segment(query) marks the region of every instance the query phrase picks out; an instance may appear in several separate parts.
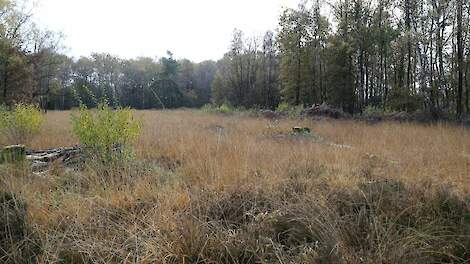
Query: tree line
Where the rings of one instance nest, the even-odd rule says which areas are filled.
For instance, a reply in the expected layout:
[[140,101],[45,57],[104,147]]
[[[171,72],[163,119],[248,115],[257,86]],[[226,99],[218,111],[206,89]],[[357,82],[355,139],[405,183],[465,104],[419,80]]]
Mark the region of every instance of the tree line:
[[57,52],[59,43],[57,35],[40,29],[29,21],[31,16],[19,7],[17,2],[0,0],[0,72],[1,102],[7,104],[20,100],[38,101],[44,109],[66,109],[76,106],[79,101],[91,106],[101,98],[107,98],[111,104],[130,106],[137,109],[159,108],[198,107],[209,102],[237,106],[275,109],[281,102],[305,106],[327,103],[351,113],[361,113],[370,109],[382,111],[423,111],[437,118],[449,113],[459,118],[470,113],[470,4],[463,0],[339,0],[329,3],[318,0],[303,0],[297,8],[287,8],[280,14],[278,27],[261,36],[246,37],[242,31],[235,29],[230,47],[221,60],[196,63],[186,60],[175,60],[171,53],[159,59],[149,58],[123,59],[107,54],[95,54],[77,59],[70,58]]
[[188,107],[199,107],[209,102],[211,97],[211,86],[216,70],[216,63],[212,61],[194,63],[186,59],[175,60],[170,52],[165,56],[157,59],[153,58],[143,57],[132,59],[124,59],[105,53],[95,53],[88,57],[74,59],[60,53],[60,34],[39,28],[32,20],[31,10],[25,2],[17,1],[0,0],[0,104],[11,105],[20,102],[37,103],[44,109],[68,109],[79,106],[80,102],[92,108],[104,99],[112,106],[127,106],[140,109]]
[[[240,31],[234,31],[231,49],[219,63],[213,87],[213,97],[216,102],[228,101],[234,104],[250,107],[259,106],[274,108],[280,100],[295,105],[307,106],[326,102],[351,113],[361,113],[368,109],[406,111],[425,111],[437,118],[444,113],[455,114],[459,117],[470,112],[470,80],[469,76],[470,56],[470,5],[468,1],[458,0],[380,0],[340,0],[328,5],[317,0],[302,2],[297,9],[285,9],[281,15],[276,33],[269,32],[262,38],[244,38]],[[329,17],[321,14],[327,6]]]

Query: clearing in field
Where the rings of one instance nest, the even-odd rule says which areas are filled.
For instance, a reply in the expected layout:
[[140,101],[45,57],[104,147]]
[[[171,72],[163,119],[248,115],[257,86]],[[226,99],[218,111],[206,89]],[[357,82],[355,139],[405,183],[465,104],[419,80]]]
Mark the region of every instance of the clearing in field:
[[[470,131],[461,127],[443,124],[427,125],[384,123],[373,125],[350,121],[316,121],[285,118],[277,121],[240,114],[210,114],[199,111],[181,110],[177,111],[140,111],[133,113],[143,124],[142,134],[134,144],[134,159],[119,166],[70,170],[57,163],[44,173],[31,173],[27,166],[22,169],[5,165],[1,167],[2,206],[4,210],[1,221],[8,219],[10,225],[0,231],[9,233],[9,239],[2,241],[2,262],[130,263],[405,263],[464,262],[470,260]],[[34,150],[75,145],[78,141],[71,132],[70,112],[47,112],[45,126],[31,144]],[[291,133],[294,126],[311,127],[311,133]]]
[[53,263],[272,264],[348,263],[387,264],[470,263],[470,0],[263,0],[174,0],[170,1],[56,0],[0,0],[0,263]]

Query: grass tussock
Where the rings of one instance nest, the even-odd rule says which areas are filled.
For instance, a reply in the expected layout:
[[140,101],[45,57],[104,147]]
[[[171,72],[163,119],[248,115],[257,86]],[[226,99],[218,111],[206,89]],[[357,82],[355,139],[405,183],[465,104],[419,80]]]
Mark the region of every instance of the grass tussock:
[[[115,166],[86,166],[79,172],[55,166],[45,175],[34,175],[27,168],[16,168],[3,165],[0,169],[1,204],[0,227],[0,263],[410,263],[465,263],[470,261],[470,165],[470,132],[464,128],[443,124],[425,125],[385,123],[374,125],[344,121],[315,121],[287,119],[276,121],[237,115],[222,115],[191,111],[144,111],[136,113],[143,126],[142,136],[134,143],[135,159]],[[74,145],[79,141],[71,135],[67,112],[49,112],[46,117],[44,128],[32,143],[34,148]],[[297,125],[313,128],[314,137],[278,137]]]

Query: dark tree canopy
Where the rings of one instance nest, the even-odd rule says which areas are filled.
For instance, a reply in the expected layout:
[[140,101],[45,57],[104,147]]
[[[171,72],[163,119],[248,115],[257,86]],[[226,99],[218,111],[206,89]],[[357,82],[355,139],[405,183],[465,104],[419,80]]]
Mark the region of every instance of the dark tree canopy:
[[82,103],[93,107],[100,100],[106,99],[112,105],[124,105],[139,109],[190,107],[199,107],[207,103],[228,104],[241,107],[276,108],[281,101],[294,105],[308,106],[325,102],[351,113],[361,113],[366,110],[383,111],[424,111],[437,118],[444,114],[460,117],[470,114],[470,6],[468,1],[456,0],[447,1],[435,0],[337,0],[327,5],[318,0],[302,1],[297,8],[282,10],[277,28],[260,36],[247,36],[240,30],[235,28],[228,52],[218,61],[195,63],[185,59],[176,60],[171,52],[160,58],[146,58],[124,59],[108,54],[97,54],[75,59],[60,54],[60,35],[37,27],[31,20],[31,14],[22,9],[15,1],[0,0],[0,103],[9,105],[19,102],[34,102],[46,109],[68,109]]

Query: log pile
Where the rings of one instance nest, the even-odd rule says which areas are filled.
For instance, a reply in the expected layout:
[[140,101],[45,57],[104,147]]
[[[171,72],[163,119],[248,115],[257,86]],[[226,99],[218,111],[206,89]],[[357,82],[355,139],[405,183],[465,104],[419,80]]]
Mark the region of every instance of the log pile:
[[78,164],[82,161],[82,150],[79,146],[56,148],[44,150],[34,150],[28,149],[23,145],[15,145],[11,146],[7,146],[0,150],[0,164],[13,164],[20,163],[25,161],[28,162],[33,172],[44,171],[50,168],[51,165],[55,163],[65,167],[72,167]]
[[301,116],[303,117],[320,118],[325,118],[323,117],[337,119],[345,118],[349,118],[350,116],[338,108],[335,108],[325,103],[324,104],[318,105],[313,105],[312,107],[305,109],[301,112]]
[[82,149],[78,146],[73,147],[56,148],[45,150],[26,150],[26,160],[30,162],[33,171],[38,170],[46,169],[53,163],[58,162],[64,166],[72,166],[77,164],[80,162],[82,154]]
[[281,116],[281,114],[277,112],[270,110],[262,110],[261,113],[262,117],[263,117],[270,120],[275,120],[280,118]]

